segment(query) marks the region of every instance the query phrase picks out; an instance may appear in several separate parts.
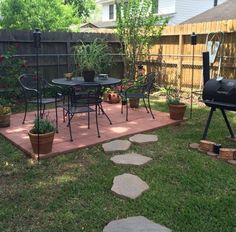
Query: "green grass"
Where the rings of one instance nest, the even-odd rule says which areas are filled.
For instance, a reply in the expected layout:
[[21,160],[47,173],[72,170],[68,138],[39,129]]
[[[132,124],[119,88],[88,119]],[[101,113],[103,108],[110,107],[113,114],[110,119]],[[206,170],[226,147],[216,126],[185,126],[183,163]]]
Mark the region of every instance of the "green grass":
[[[86,149],[33,164],[17,149],[0,136],[0,231],[75,231],[100,232],[109,221],[130,216],[142,215],[175,231],[190,232],[228,232],[236,231],[236,167],[223,161],[214,159],[203,154],[188,149],[188,143],[199,142],[204,128],[209,108],[199,108],[195,107],[192,120],[188,120],[178,126],[171,126],[150,132],[159,136],[159,140],[156,144],[138,145],[132,145],[130,150],[152,157],[153,161],[143,167],[115,166],[109,160],[109,156],[103,153],[101,145]],[[131,173],[139,176],[149,184],[150,190],[146,192],[139,198],[135,200],[120,199],[110,192],[114,176],[124,173]],[[236,144],[224,139],[228,132],[219,112],[213,118],[209,133],[208,138],[225,146],[236,147]],[[166,107],[164,103],[155,103],[154,108],[165,111]],[[235,128],[236,122],[234,113],[228,115]]]

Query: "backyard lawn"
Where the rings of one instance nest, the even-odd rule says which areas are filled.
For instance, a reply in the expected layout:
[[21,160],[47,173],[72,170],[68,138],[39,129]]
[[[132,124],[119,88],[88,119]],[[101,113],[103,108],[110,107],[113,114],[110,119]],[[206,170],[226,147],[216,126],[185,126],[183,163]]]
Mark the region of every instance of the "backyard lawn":
[[[196,151],[188,150],[188,144],[200,141],[205,124],[209,108],[194,107],[193,120],[188,120],[177,126],[171,126],[150,132],[159,136],[159,141],[154,144],[141,145],[132,145],[130,150],[151,157],[153,161],[142,167],[116,166],[108,159],[112,156],[104,154],[101,145],[54,158],[34,163],[29,160],[16,148],[0,136],[0,231],[76,231],[101,232],[106,224],[113,220],[133,216],[142,215],[153,221],[164,225],[173,231],[190,232],[214,232],[229,232],[236,231],[236,167],[220,160],[214,159]],[[150,189],[135,200],[121,199],[111,193],[111,188],[114,177],[124,173],[129,173],[137,175],[149,185]],[[219,111],[213,118],[209,133],[208,138],[225,146],[236,147],[236,143],[226,141],[225,136],[229,134]],[[166,104],[162,102],[155,102],[153,107],[158,110],[166,111]],[[236,125],[235,114],[231,113],[229,118],[234,128]]]

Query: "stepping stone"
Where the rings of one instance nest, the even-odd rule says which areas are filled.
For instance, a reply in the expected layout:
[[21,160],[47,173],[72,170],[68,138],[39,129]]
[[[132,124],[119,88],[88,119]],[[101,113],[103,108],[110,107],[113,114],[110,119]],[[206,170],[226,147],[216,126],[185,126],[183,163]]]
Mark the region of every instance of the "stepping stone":
[[207,152],[207,155],[214,157],[218,157],[216,156],[220,155],[213,152]]
[[128,150],[131,144],[132,143],[127,140],[116,140],[106,143],[105,142],[102,146],[104,150],[104,152],[108,153],[111,152],[125,151]]
[[126,197],[131,199],[135,199],[140,196],[142,195],[142,193],[149,189],[149,186],[141,179],[137,176],[130,174],[124,174],[122,175],[116,176],[113,181],[113,185],[111,191],[121,197]]
[[128,154],[118,155],[117,155],[111,158],[111,161],[113,161],[113,163],[118,164],[131,165],[135,165],[139,166],[143,165],[151,160],[152,160],[152,158],[135,153],[126,153]]
[[189,144],[189,148],[192,149],[199,149],[199,144],[197,143],[191,143],[193,144]]
[[138,216],[134,217],[129,217],[125,219],[115,220],[110,222],[103,230],[103,232],[171,232],[171,230],[166,227],[156,223],[142,216]]
[[236,160],[228,160],[227,162],[231,164],[236,165]]
[[232,136],[227,136],[226,139],[231,141],[236,142],[236,137],[234,138],[230,137]]
[[158,141],[158,137],[155,135],[139,134],[137,134],[129,138],[130,141],[134,143],[142,144],[151,142],[155,142]]

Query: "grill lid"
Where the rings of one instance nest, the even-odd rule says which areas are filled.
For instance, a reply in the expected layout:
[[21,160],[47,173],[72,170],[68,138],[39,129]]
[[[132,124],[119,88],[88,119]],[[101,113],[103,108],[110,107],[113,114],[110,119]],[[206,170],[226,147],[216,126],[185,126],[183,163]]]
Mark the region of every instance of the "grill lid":
[[208,102],[217,102],[221,105],[223,106],[225,102],[225,104],[231,104],[236,106],[236,80],[232,80],[220,78],[219,77],[216,79],[212,79],[206,82],[206,83],[203,90],[203,100],[206,104],[206,100]]

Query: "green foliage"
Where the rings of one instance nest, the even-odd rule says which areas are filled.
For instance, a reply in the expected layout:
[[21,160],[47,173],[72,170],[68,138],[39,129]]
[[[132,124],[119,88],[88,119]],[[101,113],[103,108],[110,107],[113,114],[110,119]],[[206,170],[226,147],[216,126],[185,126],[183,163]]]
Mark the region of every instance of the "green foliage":
[[39,27],[43,31],[53,31],[60,30],[67,31],[70,25],[74,24],[78,24],[80,22],[79,18],[74,16],[75,12],[74,8],[70,5],[66,5],[60,0],[16,0],[5,0],[0,2],[0,11],[1,17],[0,22],[0,26],[5,29],[21,29],[32,30]]
[[86,70],[94,70],[97,74],[103,72],[107,72],[107,70],[110,64],[110,60],[109,51],[108,45],[104,42],[97,39],[95,39],[92,43],[88,44],[84,44],[81,40],[81,45],[75,46],[74,49],[74,57],[77,69],[77,74],[79,69],[81,71]]
[[0,115],[7,114],[11,112],[11,105],[10,101],[4,98],[0,98]]
[[55,127],[52,122],[48,119],[48,117],[44,118],[36,118],[34,121],[34,125],[32,130],[30,131],[34,134],[44,134],[49,133],[55,131]]
[[176,105],[178,105],[180,102],[180,95],[179,90],[171,85],[167,87],[165,87],[166,91],[166,100],[167,104]]
[[125,77],[127,78],[122,79],[122,86],[123,90],[127,90],[129,93],[133,93],[140,92],[140,87],[144,85],[145,81],[145,76],[138,76],[138,77],[134,79],[136,80],[130,80],[130,78]]
[[75,12],[77,16],[83,20],[83,21],[87,19],[94,10],[95,12],[96,7],[96,3],[95,0],[65,0],[65,3],[68,4],[72,5],[75,9]]
[[[147,156],[154,159],[143,168],[130,165],[111,165],[111,161],[104,154],[101,144],[84,149],[79,149],[73,152],[38,162],[34,162],[23,156],[21,151],[0,136],[0,174],[1,178],[0,185],[0,222],[0,231],[49,231],[53,232],[60,231],[101,232],[110,221],[136,215],[143,215],[154,222],[159,223],[169,228],[174,232],[234,232],[236,227],[235,217],[236,213],[236,193],[235,189],[236,183],[236,167],[224,161],[210,157],[204,154],[188,149],[189,144],[199,142],[204,124],[209,112],[209,108],[201,108],[194,106],[194,120],[187,120],[177,126],[170,126],[147,132],[158,136],[159,142],[142,145],[132,144],[129,151]],[[151,187],[142,196],[135,200],[121,199],[110,192],[114,177],[123,173],[129,173],[137,175]],[[213,120],[214,125],[209,132],[209,138],[225,147],[235,147],[235,142],[224,139],[228,135],[228,131],[220,111],[216,111]],[[157,110],[167,110],[165,102],[152,101],[152,106]],[[228,112],[228,117],[235,127],[235,113]],[[68,133],[64,136],[68,139]]]
[[17,85],[17,79],[21,73],[22,74],[24,72],[26,65],[26,61],[21,58],[15,56],[19,45],[17,44],[15,45],[9,46],[5,53],[0,55],[0,82],[1,88],[15,88]]
[[123,52],[126,56],[125,59],[126,66],[130,66],[128,71],[132,79],[135,75],[135,63],[138,61],[136,60],[145,58],[148,52],[151,45],[159,38],[164,27],[167,23],[168,19],[153,14],[153,9],[156,7],[153,0],[132,0],[126,1],[126,0],[116,1],[117,14],[117,18],[116,23],[118,36],[123,44]]

